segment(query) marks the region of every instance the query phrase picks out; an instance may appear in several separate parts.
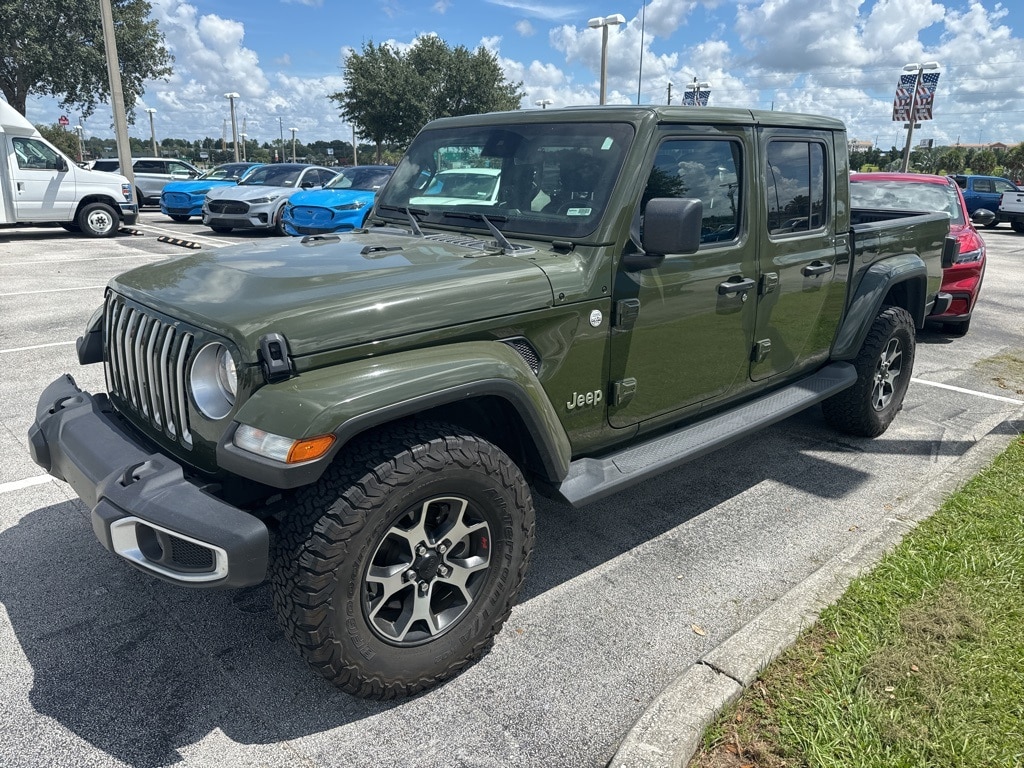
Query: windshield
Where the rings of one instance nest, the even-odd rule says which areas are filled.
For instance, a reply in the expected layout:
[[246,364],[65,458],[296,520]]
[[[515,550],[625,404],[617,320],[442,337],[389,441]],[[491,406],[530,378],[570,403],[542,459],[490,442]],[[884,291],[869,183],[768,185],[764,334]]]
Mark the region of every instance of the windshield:
[[302,166],[290,165],[267,165],[258,168],[239,182],[239,185],[255,185],[289,187],[294,186],[302,170]]
[[858,208],[947,213],[951,216],[951,224],[965,224],[965,218],[961,209],[960,200],[955,184],[940,184],[928,182],[905,180],[861,179],[851,178],[851,207]]
[[537,123],[424,130],[413,142],[378,199],[377,216],[405,222],[408,207],[420,223],[487,229],[487,220],[504,231],[572,238],[590,234],[600,222],[634,133],[632,126],[624,123]]
[[244,176],[246,171],[253,167],[252,164],[245,163],[239,164],[232,163],[215,167],[202,175],[199,179],[210,180],[237,180]]
[[374,191],[383,186],[391,175],[393,168],[363,168],[357,167],[346,169],[340,172],[325,188],[336,189],[351,189],[369,191]]

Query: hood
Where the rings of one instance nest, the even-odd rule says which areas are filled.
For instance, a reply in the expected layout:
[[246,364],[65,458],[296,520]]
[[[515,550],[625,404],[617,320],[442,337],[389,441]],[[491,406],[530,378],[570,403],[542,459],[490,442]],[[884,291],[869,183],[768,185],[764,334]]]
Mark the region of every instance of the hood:
[[314,190],[301,190],[290,197],[290,203],[296,207],[302,206],[330,208],[336,206],[362,201],[368,205],[372,204],[376,194],[374,191],[355,189],[318,189]]
[[130,185],[126,177],[116,172],[108,172],[85,169],[75,166],[74,171],[76,183],[89,183],[106,187],[114,187],[118,188],[117,199],[122,199],[120,196],[120,187],[125,186],[130,189]]
[[295,356],[550,307],[554,296],[545,272],[530,259],[433,240],[400,235],[364,234],[303,243],[296,239],[230,247],[137,268],[110,281],[112,289],[157,311],[232,339],[251,364],[260,336],[271,331],[285,335]]
[[236,184],[234,185],[217,187],[211,190],[208,195],[208,199],[227,199],[243,201],[248,201],[264,197],[277,197],[288,196],[301,190],[291,187],[260,185],[252,185]]
[[211,189],[216,187],[233,186],[237,184],[235,180],[217,179],[198,180],[180,181],[175,181],[167,183],[162,190],[168,192],[175,192],[191,194],[198,190],[205,189]]

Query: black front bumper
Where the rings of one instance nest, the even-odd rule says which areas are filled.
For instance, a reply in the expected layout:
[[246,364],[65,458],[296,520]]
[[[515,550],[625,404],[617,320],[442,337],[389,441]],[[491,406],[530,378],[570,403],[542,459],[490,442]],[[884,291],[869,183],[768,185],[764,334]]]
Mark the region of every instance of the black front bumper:
[[79,389],[69,374],[48,385],[39,400],[35,422],[28,433],[31,458],[53,476],[69,483],[91,510],[94,533],[104,547],[158,578],[181,585],[210,588],[249,586],[260,583],[266,578],[269,548],[269,531],[260,519],[209,494],[185,477],[182,466],[163,454],[153,452],[122,425],[104,395],[93,395]]

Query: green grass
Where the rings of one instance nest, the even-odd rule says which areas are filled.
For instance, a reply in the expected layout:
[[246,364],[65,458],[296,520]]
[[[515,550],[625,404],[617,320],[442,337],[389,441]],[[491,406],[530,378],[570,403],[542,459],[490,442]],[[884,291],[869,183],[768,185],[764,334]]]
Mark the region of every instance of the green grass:
[[950,498],[937,513],[914,530],[873,572],[853,582],[847,592],[793,647],[783,654],[705,734],[704,749],[691,761],[692,768],[837,766],[979,768],[1024,766],[1024,438],[1017,438],[1001,457]]

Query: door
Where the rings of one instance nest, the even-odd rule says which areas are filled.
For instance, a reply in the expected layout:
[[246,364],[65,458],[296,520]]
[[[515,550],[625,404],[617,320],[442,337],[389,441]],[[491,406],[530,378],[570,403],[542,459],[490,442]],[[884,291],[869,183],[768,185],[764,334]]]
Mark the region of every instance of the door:
[[666,136],[656,149],[641,203],[640,222],[647,200],[666,197],[697,198],[702,202],[702,232],[700,249],[694,254],[669,254],[658,267],[634,272],[621,270],[616,277],[611,353],[612,390],[610,394],[609,419],[613,426],[624,427],[665,416],[716,398],[722,398],[746,380],[756,305],[757,268],[755,251],[750,245],[747,227],[753,162],[743,153],[752,139],[752,130],[737,128],[731,132],[703,128],[702,135]]
[[832,136],[829,132],[801,131],[798,136],[779,129],[762,129],[759,134],[765,160],[766,216],[759,232],[761,277],[750,379],[758,380],[817,364],[826,358],[834,336],[842,307],[841,290],[832,290],[839,264],[835,233],[835,189]]
[[15,212],[17,221],[36,222],[70,221],[75,212],[76,194],[75,177],[63,157],[47,144],[35,138],[15,136],[10,139],[14,156],[7,158],[11,173]]

